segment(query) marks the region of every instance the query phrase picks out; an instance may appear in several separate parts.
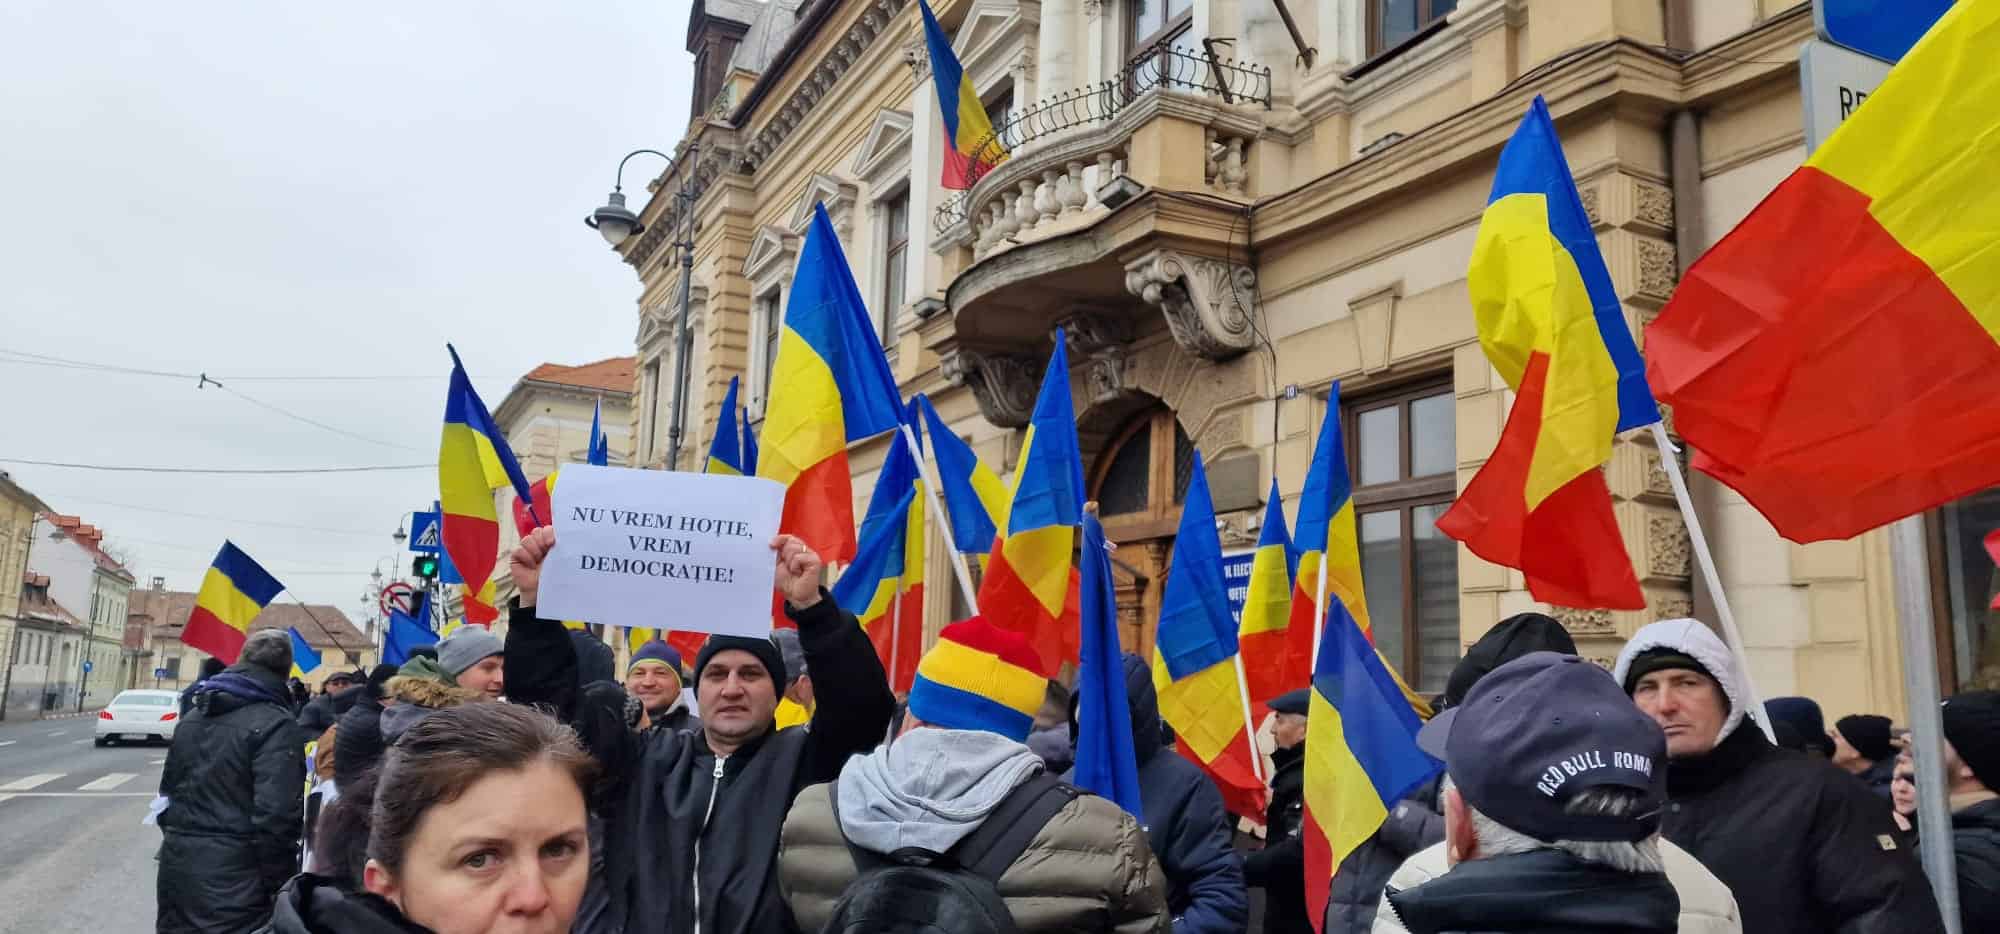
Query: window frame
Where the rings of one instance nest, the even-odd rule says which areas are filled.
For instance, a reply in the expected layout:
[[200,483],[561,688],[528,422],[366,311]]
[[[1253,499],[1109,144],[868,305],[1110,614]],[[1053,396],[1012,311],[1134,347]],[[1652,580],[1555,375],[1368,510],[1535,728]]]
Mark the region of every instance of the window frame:
[[1126,444],[1132,441],[1142,432],[1150,432],[1146,507],[1138,512],[1101,516],[1108,537],[1119,542],[1174,536],[1178,531],[1180,504],[1174,501],[1174,435],[1170,434],[1163,449],[1156,432],[1163,429],[1185,434],[1173,411],[1162,404],[1131,415],[1099,452],[1086,479],[1092,500],[1100,499],[1102,486],[1113,463]]
[[1417,6],[1417,26],[1410,35],[1392,44],[1384,42],[1385,12],[1384,7],[1391,0],[1365,0],[1365,13],[1367,24],[1365,35],[1365,59],[1372,59],[1395,52],[1426,37],[1457,8],[1457,0],[1452,0],[1452,8],[1436,13],[1435,6],[1440,0],[1412,0]]
[[[910,252],[910,216],[912,201],[910,186],[906,183],[877,199],[878,213],[881,218],[881,258],[877,266],[880,277],[881,325],[880,334],[885,350],[897,339],[903,304],[907,302],[906,283]],[[899,212],[902,219],[901,240],[897,239],[894,220]]]
[[[1424,477],[1411,477],[1414,443],[1411,414],[1414,402],[1441,396],[1456,398],[1450,372],[1415,379],[1353,400],[1343,400],[1340,413],[1343,435],[1348,440],[1346,452],[1357,531],[1364,515],[1394,511],[1398,518],[1401,620],[1400,674],[1414,688],[1424,680],[1418,609],[1416,545],[1414,514],[1418,508],[1452,503],[1456,497],[1456,468]],[[1362,439],[1359,420],[1363,414],[1390,408],[1398,410],[1397,469],[1395,481],[1360,486]],[[1371,621],[1375,615],[1375,605],[1370,606]]]

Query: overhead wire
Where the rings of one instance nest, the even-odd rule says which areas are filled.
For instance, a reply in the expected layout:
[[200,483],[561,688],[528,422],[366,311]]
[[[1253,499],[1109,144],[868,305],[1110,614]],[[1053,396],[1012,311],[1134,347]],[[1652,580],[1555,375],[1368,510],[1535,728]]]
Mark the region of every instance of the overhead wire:
[[24,458],[0,457],[0,463],[6,463],[108,472],[233,475],[301,475],[426,470],[436,470],[435,463],[389,465],[335,466],[299,468],[229,468],[108,465],[51,461]]
[[380,533],[259,520],[254,520],[203,513],[189,512],[100,499],[90,497],[44,493],[45,498],[87,503],[144,512],[187,518],[201,519],[240,525],[249,525],[343,536],[374,538],[382,537]]

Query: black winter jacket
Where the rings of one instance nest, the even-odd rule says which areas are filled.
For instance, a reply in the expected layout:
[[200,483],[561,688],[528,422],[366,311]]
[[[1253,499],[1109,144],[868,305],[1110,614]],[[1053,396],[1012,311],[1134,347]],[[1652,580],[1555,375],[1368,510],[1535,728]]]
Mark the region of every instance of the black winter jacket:
[[1246,855],[1244,862],[1245,879],[1249,885],[1266,889],[1264,916],[1266,934],[1310,934],[1312,927],[1305,903],[1303,830],[1303,789],[1305,744],[1301,742],[1295,747],[1273,751],[1272,758],[1274,770],[1266,817],[1265,848]]
[[639,734],[624,727],[622,690],[606,682],[579,687],[575,652],[563,626],[515,606],[504,653],[509,697],[516,702],[546,705],[575,726],[608,775],[594,802],[603,819],[605,859],[592,884],[603,911],[587,911],[577,930],[686,933],[694,931],[698,911],[701,934],[759,934],[788,931],[793,926],[776,884],[775,865],[782,823],[795,795],[807,785],[834,780],[848,758],[879,745],[896,704],[881,665],[859,623],[825,596],[811,609],[787,612],[796,623],[810,670],[814,672],[817,703],[811,725],[768,733],[725,758],[711,753],[702,733],[655,731]]
[[392,903],[372,894],[346,892],[331,878],[302,873],[286,883],[279,895],[271,921],[259,930],[258,934],[420,934],[429,930],[406,920]]
[[1952,819],[1962,932],[2000,932],[2000,798],[1975,804],[1955,812]]
[[[1122,660],[1138,765],[1144,831],[1168,881],[1168,904],[1175,934],[1244,931],[1249,906],[1241,859],[1232,844],[1231,822],[1219,791],[1198,765],[1165,748],[1157,697],[1148,663],[1128,652]],[[1077,735],[1076,702],[1072,700],[1068,734]],[[1073,768],[1063,779],[1073,779]]]
[[334,749],[334,781],[337,788],[351,788],[367,770],[373,768],[381,759],[386,749],[381,730],[382,706],[371,697],[367,702],[356,704],[338,719]]
[[360,699],[376,697],[371,686],[364,682],[331,694],[322,694],[311,699],[297,714],[298,723],[311,737],[316,738],[330,726],[335,725]]
[[1670,760],[1667,772],[1669,801],[1662,822],[1663,834],[1695,857],[1733,890],[1745,931],[1760,934],[1917,934],[1943,930],[1938,910],[1914,856],[1897,843],[1889,808],[1850,775],[1832,764],[1771,745],[1754,723],[1746,720],[1707,756]]
[[1678,927],[1679,897],[1664,873],[1630,873],[1591,863],[1559,849],[1544,849],[1458,863],[1448,873],[1422,885],[1388,892],[1385,899],[1410,934],[1444,934],[1448,932],[1535,932],[1539,934],[1672,934]]
[[277,892],[298,867],[298,847],[303,821],[304,745],[309,739],[293,720],[284,679],[254,666],[235,666],[208,682],[196,696],[192,715],[181,723],[164,767],[161,791],[171,802],[157,820],[163,835],[157,880],[157,929],[162,932],[247,932],[268,921]]

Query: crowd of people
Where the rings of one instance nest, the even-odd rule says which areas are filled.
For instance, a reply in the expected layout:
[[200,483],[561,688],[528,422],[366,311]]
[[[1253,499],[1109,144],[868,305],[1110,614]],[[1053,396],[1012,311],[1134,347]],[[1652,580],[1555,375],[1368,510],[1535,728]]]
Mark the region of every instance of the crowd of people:
[[1338,865],[1323,916],[1313,918],[1305,890],[1307,693],[1272,700],[1269,805],[1263,815],[1230,814],[1213,780],[1174,747],[1145,659],[1123,658],[1141,801],[1137,815],[1069,784],[1079,712],[1066,689],[1036,673],[1036,653],[1020,635],[973,618],[946,626],[899,698],[863,630],[822,591],[820,558],[788,535],[772,544],[789,627],[770,638],[712,635],[690,663],[663,641],[640,646],[620,676],[601,645],[535,613],[540,570],[555,534],[544,528],[522,539],[509,568],[518,593],[504,638],[467,626],[400,665],[328,680],[330,690],[301,703],[287,684],[291,647],[284,631],[252,633],[234,665],[209,668],[181,700],[186,714],[164,768],[157,902],[159,931],[393,932],[556,931],[727,934],[830,931],[1105,932],[1326,932],[1933,932],[1945,926],[1913,852],[1922,833],[1953,838],[1963,931],[2000,931],[2000,692],[1961,693],[1942,709],[1952,827],[1917,825],[1910,742],[1886,717],[1844,716],[1829,730],[1812,700],[1781,697],[1759,723],[1732,653],[1697,620],[1658,621],[1637,631],[1609,671],[1584,661],[1558,621],[1532,612],[1500,621],[1464,654],[1416,741],[1445,765],[1438,777],[1391,805],[1381,827]]

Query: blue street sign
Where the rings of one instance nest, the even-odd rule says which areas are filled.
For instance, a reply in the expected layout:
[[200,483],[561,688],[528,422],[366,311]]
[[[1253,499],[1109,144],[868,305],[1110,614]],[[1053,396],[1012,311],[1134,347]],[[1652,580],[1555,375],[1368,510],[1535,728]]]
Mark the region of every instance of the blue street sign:
[[1242,611],[1246,602],[1249,580],[1255,555],[1255,550],[1222,555],[1221,563],[1227,598],[1233,618],[1239,625]]
[[153,669],[153,676],[156,680],[165,679],[168,674],[168,670],[163,667]]
[[412,530],[408,547],[410,551],[436,554],[441,551],[440,511],[417,511],[412,513]]
[[91,660],[86,659],[82,663],[82,672],[88,674],[92,672],[94,666]]
[[1815,25],[1819,36],[1825,40],[1890,63],[1897,62],[1952,5],[1953,0],[1814,0]]

